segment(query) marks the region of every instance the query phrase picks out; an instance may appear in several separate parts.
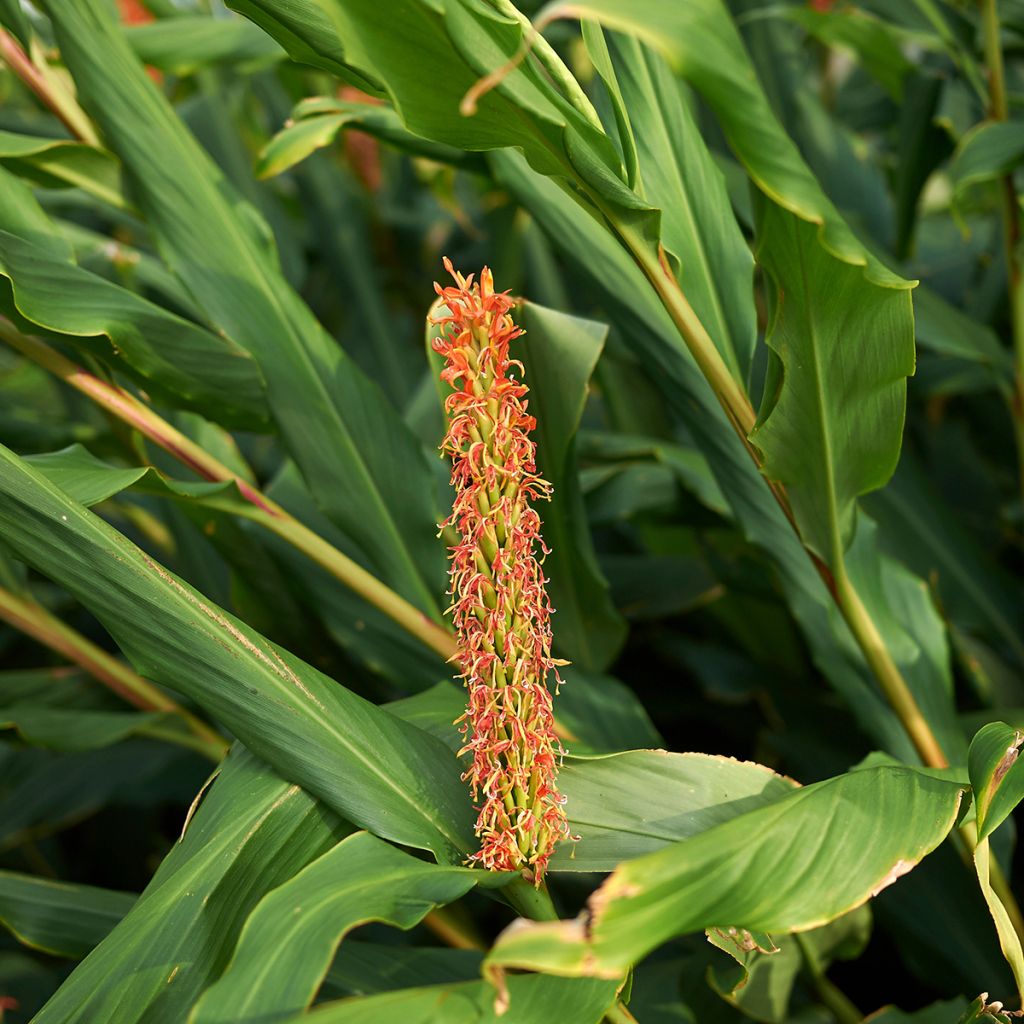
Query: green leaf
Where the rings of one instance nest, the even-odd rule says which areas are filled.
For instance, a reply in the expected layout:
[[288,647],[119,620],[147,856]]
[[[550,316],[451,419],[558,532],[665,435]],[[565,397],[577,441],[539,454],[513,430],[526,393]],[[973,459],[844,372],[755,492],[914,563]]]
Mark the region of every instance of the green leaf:
[[518,347],[530,393],[530,413],[537,418],[537,463],[540,474],[554,486],[551,509],[542,509],[544,543],[552,550],[545,560],[545,573],[549,578],[549,591],[555,612],[556,649],[583,670],[600,671],[616,656],[625,638],[626,624],[612,605],[606,581],[600,572],[583,508],[575,452],[575,436],[583,413],[591,375],[603,349],[607,327],[527,302],[519,308],[519,321],[526,333]]
[[287,124],[261,150],[256,167],[259,178],[276,176],[296,165],[316,150],[332,143],[343,130],[356,128],[395,146],[403,152],[454,165],[472,165],[475,161],[461,150],[432,142],[407,131],[395,111],[383,105],[321,97],[302,100],[295,108]]
[[0,924],[13,934],[22,944],[51,955],[75,958],[83,957],[94,948],[131,909],[137,898],[135,894],[112,891],[91,886],[54,881],[8,871],[0,871]]
[[981,729],[972,740],[968,758],[968,768],[975,801],[979,842],[989,837],[1006,819],[1024,796],[1024,764],[1017,765],[1019,748],[1024,741],[1024,734],[1002,722],[992,722]]
[[78,187],[117,208],[124,208],[127,204],[122,193],[120,165],[115,157],[107,151],[87,144],[65,139],[52,139],[0,130],[0,163],[9,171],[44,187]]
[[[847,707],[878,745],[907,761],[916,756],[898,719],[877,690],[877,683],[844,624],[837,623],[835,604],[753,462],[736,437],[691,359],[687,357],[674,327],[650,285],[628,254],[594,220],[579,217],[577,205],[555,184],[531,172],[520,157],[503,152],[489,157],[499,180],[531,212],[572,263],[581,267],[599,292],[617,330],[626,338],[643,370],[660,390],[667,407],[685,423],[714,478],[717,493],[723,496],[743,535],[769,558],[779,584],[809,646],[815,664],[844,699]],[[914,642],[895,654],[904,672],[916,661],[928,638],[914,636]],[[947,719],[955,718],[948,698],[942,711]],[[869,545],[865,557],[868,562],[879,557]],[[715,496],[705,488],[700,493],[710,504]],[[936,698],[942,689],[931,687]],[[884,590],[875,599],[885,600]]]
[[126,27],[125,35],[137,57],[144,63],[176,75],[185,76],[207,67],[224,63],[254,65],[260,66],[282,60],[286,55],[273,40],[249,22],[240,18],[222,18],[184,14],[178,16]]
[[763,473],[785,486],[804,542],[834,569],[841,565],[843,551],[852,537],[856,497],[886,484],[898,462],[905,408],[906,378],[914,370],[914,338],[910,293],[879,288],[870,283],[862,270],[832,257],[819,243],[814,228],[772,204],[764,204],[758,228],[758,259],[771,279],[767,344],[775,354],[757,424],[750,438],[763,454]]
[[352,929],[371,920],[409,930],[431,910],[459,898],[479,882],[500,886],[509,876],[462,868],[431,865],[412,857],[365,833],[358,833],[343,841],[262,900],[247,920],[230,964],[222,977],[203,996],[189,1018],[190,1024],[242,1024],[249,1021],[264,1024],[282,1021],[310,1005],[332,961],[337,946]]
[[677,262],[680,286],[735,376],[746,381],[757,328],[753,298],[753,257],[732,212],[722,175],[703,140],[687,100],[662,56],[631,37],[612,34],[607,41],[637,147],[641,195],[661,212],[661,243]]
[[[0,276],[6,279],[0,301],[26,333],[47,333],[130,374],[169,404],[199,411],[232,426],[265,427],[268,415],[264,379],[254,359],[239,346],[75,264],[58,246],[66,245],[43,216],[29,190],[4,174],[2,183],[13,190],[19,207],[14,224],[8,215],[10,208],[0,203]],[[25,234],[26,208],[38,210],[38,226],[49,231],[53,240],[43,245]]]
[[121,1024],[149,1024],[182,1021],[201,991],[223,971],[245,919],[259,900],[331,847],[343,830],[335,818],[301,789],[280,779],[249,752],[235,749],[183,833],[134,907],[104,941],[82,962],[35,1019],[40,1024],[67,1024],[116,1019]]
[[311,1013],[289,1019],[284,1024],[441,1024],[543,1024],[554,1020],[562,1024],[595,1024],[614,1001],[618,982],[592,979],[568,979],[539,975],[507,977],[501,1004],[493,986],[483,981],[438,985],[340,1001],[315,1008]]
[[293,59],[325,70],[374,95],[379,95],[382,89],[373,78],[360,74],[347,65],[343,48],[331,19],[317,0],[231,0],[229,7],[252,21],[280,43]]
[[282,275],[267,226],[251,206],[242,199],[178,119],[132,53],[103,5],[86,8],[69,0],[53,0],[45,5],[53,20],[62,56],[74,76],[80,99],[101,126],[112,149],[119,156],[163,256],[213,323],[256,358],[267,381],[269,403],[285,444],[300,467],[322,510],[366,552],[378,576],[428,613],[440,619],[437,597],[443,577],[443,552],[434,539],[436,515],[432,477],[420,447],[375,384],[368,380],[329,336]]
[[0,25],[2,25],[15,36],[25,49],[29,48],[32,36],[31,26],[25,11],[22,7],[20,0],[0,0]]
[[833,959],[851,959],[860,956],[869,939],[871,930],[871,913],[865,905],[823,927],[796,935],[777,936],[778,947],[763,950],[747,941],[738,946],[730,933],[714,930],[708,933],[709,942],[733,957],[736,963],[726,970],[716,963],[709,972],[708,983],[727,1001],[755,1020],[779,1024],[791,1019],[791,996],[800,971],[807,970],[814,976],[822,974]]
[[889,288],[905,288],[908,284],[889,270],[856,238],[808,169],[795,145],[782,129],[760,85],[737,30],[722,0],[703,0],[667,5],[658,0],[555,0],[542,9],[550,17],[593,18],[611,28],[633,33],[666,56],[676,72],[695,87],[715,113],[729,142],[755,184],[770,199],[803,220],[820,226],[822,244],[840,261],[865,268],[869,280]]
[[1024,160],[1024,139],[1020,124],[1015,122],[986,122],[975,127],[962,138],[952,159],[949,170],[954,193],[954,201],[959,200],[970,187],[999,178],[1013,172]]
[[668,752],[660,750],[638,750],[592,758],[568,757],[559,775],[559,789],[565,797],[571,831],[580,836],[579,842],[559,844],[552,857],[552,871],[610,871],[623,862],[709,830],[732,818],[789,796],[796,784],[761,765],[709,754]]
[[570,922],[518,925],[501,936],[486,960],[491,967],[520,967],[569,975],[615,977],[671,936],[727,925],[772,933],[806,930],[826,923],[859,906],[908,871],[941,842],[956,823],[963,787],[905,768],[876,768],[857,771],[804,788],[770,805],[740,815],[694,837],[620,866],[590,899],[585,916]]
[[446,982],[475,981],[480,978],[483,950],[440,947],[426,947],[366,942],[350,938],[346,940],[327,974],[321,994],[336,994],[367,995]]
[[258,634],[205,599],[5,449],[0,449],[0,516],[6,542],[25,561],[63,585],[103,623],[139,672],[192,698],[226,726],[253,751],[354,822],[404,844],[433,850],[441,860],[460,859],[470,847],[470,808],[454,757],[440,742],[390,716],[296,658],[278,650]]
[[0,729],[13,728],[30,744],[56,750],[83,751],[108,747],[134,734],[147,732],[158,723],[171,724],[174,716],[152,713],[51,708],[20,705],[12,708],[0,710]]

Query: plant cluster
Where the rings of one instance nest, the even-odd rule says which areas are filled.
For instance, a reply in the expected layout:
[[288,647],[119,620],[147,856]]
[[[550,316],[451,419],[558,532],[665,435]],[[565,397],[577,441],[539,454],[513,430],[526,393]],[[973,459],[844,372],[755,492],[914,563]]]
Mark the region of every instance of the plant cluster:
[[427,1024],[1010,1023],[1024,994],[1024,935],[1014,846],[1024,738],[1024,251],[1019,167],[1024,161],[1024,16],[1012,0],[783,0],[156,0],[0,0],[0,1021],[46,1024]]

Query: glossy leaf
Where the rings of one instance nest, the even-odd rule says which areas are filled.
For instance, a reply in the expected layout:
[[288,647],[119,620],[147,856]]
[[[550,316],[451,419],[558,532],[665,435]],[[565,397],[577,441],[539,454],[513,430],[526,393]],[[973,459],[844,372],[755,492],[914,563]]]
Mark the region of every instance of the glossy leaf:
[[722,0],[697,0],[693,3],[666,5],[656,0],[555,0],[543,9],[548,16],[591,17],[614,29],[635,34],[666,56],[675,70],[699,91],[719,119],[728,141],[756,185],[770,199],[803,220],[821,227],[821,240],[830,253],[843,262],[864,267],[870,280],[886,287],[901,288],[907,286],[860,243],[823,192],[790,139],[781,128],[757,80],[740,37]]
[[589,979],[566,979],[540,975],[510,976],[505,983],[505,993],[500,1004],[494,987],[484,981],[403,990],[374,996],[344,1000],[314,1009],[312,1013],[288,1019],[284,1024],[297,1024],[308,1021],[312,1024],[497,1024],[511,1020],[521,1024],[540,1024],[554,1019],[563,1024],[594,1024],[613,1003],[618,983]]
[[143,69],[103,7],[84,8],[65,0],[46,4],[83,102],[105,130],[111,147],[119,156],[166,260],[213,322],[255,357],[267,380],[270,409],[321,508],[365,549],[381,577],[428,613],[439,615],[436,592],[441,577],[442,554],[432,540],[436,518],[430,474],[419,448],[375,385],[364,377],[323,329],[281,274],[274,243],[262,218],[236,192],[174,114]]
[[0,925],[6,928],[22,943],[32,948],[57,956],[79,958],[91,951],[130,910],[137,899],[136,895],[87,886],[54,881],[8,871],[0,871]]
[[364,832],[347,838],[261,901],[244,926],[235,953],[222,978],[204,994],[189,1019],[192,1024],[255,1021],[265,1024],[282,1021],[310,1005],[339,944],[350,930],[368,921],[380,921],[406,930],[414,926],[434,907],[454,901],[479,882],[499,884],[508,877],[465,868],[430,865],[397,850]]
[[200,992],[224,969],[246,916],[264,894],[281,884],[330,847],[343,831],[334,817],[298,787],[284,782],[252,755],[238,749],[232,753],[183,834],[131,911],[70,976],[36,1018],[42,1024],[116,1019],[125,1023],[182,1020]]
[[907,872],[949,834],[958,814],[963,787],[903,768],[865,769],[804,788],[768,806],[740,815],[695,837],[620,866],[591,898],[586,916],[569,922],[522,925],[503,933],[487,958],[490,966],[514,966],[568,975],[616,976],[671,936],[713,927],[733,926],[775,933],[815,928],[857,907]]
[[837,566],[852,535],[855,498],[885,484],[895,469],[900,449],[907,377],[914,369],[913,325],[909,293],[870,286],[862,271],[832,257],[819,244],[814,230],[796,218],[766,203],[758,228],[758,260],[772,280],[769,298],[771,317],[766,341],[776,358],[752,440],[762,453],[764,474],[784,484],[805,542],[827,563]]
[[292,656],[281,654],[258,634],[210,603],[10,453],[0,451],[0,518],[7,543],[27,562],[59,581],[104,623],[141,674],[193,697],[257,753],[354,821],[397,841],[434,850],[441,859],[458,858],[468,848],[469,808],[456,763],[443,744],[393,718]]
[[1019,125],[1012,123],[989,122],[979,125],[962,139],[954,155],[949,171],[954,190],[954,196],[959,197],[972,186],[995,179],[1010,173],[1024,161],[1024,140]]
[[544,560],[552,603],[556,610],[557,650],[583,670],[599,671],[607,667],[625,639],[625,623],[611,603],[607,582],[601,574],[583,511],[575,452],[575,437],[583,412],[591,376],[602,350],[607,330],[606,326],[577,318],[528,302],[519,310],[519,320],[526,333],[519,349],[526,370],[525,379],[530,385],[530,411],[537,419],[537,461],[540,474],[554,486],[551,508],[541,509],[545,543],[552,551]]

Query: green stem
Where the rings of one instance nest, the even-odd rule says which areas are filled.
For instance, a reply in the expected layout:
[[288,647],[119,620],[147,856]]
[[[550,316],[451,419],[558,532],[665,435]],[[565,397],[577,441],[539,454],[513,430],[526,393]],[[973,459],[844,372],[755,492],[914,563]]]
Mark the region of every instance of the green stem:
[[[650,281],[749,454],[760,470],[761,458],[748,438],[757,420],[746,392],[733,375],[688,301],[661,253],[656,258],[649,246],[627,225],[617,222],[606,208],[604,212]],[[835,553],[832,571],[809,551],[809,556],[838,605],[869,666],[924,762],[935,767],[945,767],[948,761],[862,600],[846,574],[840,550]],[[765,480],[794,529],[799,532],[785,493],[781,485]]]
[[841,1024],[860,1024],[864,1015],[842,991],[829,980],[821,966],[815,953],[803,935],[796,932],[793,936],[800,950],[806,967],[821,1001],[833,1014]]
[[[516,20],[523,27],[523,55],[531,50],[574,108],[599,132],[604,134],[604,128],[596,110],[576,78],[541,32],[547,23],[540,23],[536,26],[509,0],[490,0],[492,6],[501,13]],[[518,54],[515,60],[516,65],[521,58]]]
[[554,921],[559,919],[545,883],[538,887],[519,876],[503,888],[502,892],[516,911],[524,918],[537,921]]
[[633,1015],[621,1001],[617,1001],[612,1007],[605,1011],[604,1020],[611,1024],[638,1024],[637,1018]]
[[[1018,476],[1024,498],[1024,279],[1019,250],[1021,243],[1020,209],[1012,171],[1002,177],[1000,184],[1004,250],[1007,271],[1015,372],[1014,390],[1010,409],[1014,427],[1018,458]],[[982,29],[984,50],[989,79],[989,116],[992,121],[1003,122],[1008,121],[1008,106],[997,0],[981,0]]]
[[220,761],[227,751],[229,745],[223,737],[203,721],[180,705],[158,688],[35,602],[0,588],[0,619],[75,663],[127,702],[142,710],[175,714],[189,727],[192,737],[169,730],[162,730],[161,737],[196,749],[213,760]]
[[0,57],[33,93],[58,117],[73,136],[91,145],[99,146],[99,138],[89,119],[77,102],[55,78],[48,68],[38,66],[24,51],[15,39],[0,27]]
[[243,514],[296,547],[446,660],[456,655],[456,645],[452,635],[358,564],[296,519],[282,507],[238,475],[125,390],[103,380],[67,359],[54,349],[37,339],[20,333],[0,317],[0,337],[14,348],[90,398],[113,415],[135,429],[208,481],[233,481],[248,504]]
[[934,767],[948,767],[946,756],[895,662],[858,592],[847,575],[840,555],[833,576],[835,598],[845,620],[892,708],[896,713],[924,764]]

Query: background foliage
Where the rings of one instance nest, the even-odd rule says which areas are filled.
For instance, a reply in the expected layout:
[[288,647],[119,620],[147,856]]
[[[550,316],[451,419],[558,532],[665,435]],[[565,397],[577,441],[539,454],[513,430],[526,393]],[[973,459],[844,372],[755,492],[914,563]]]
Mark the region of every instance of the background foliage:
[[[1007,1020],[990,998],[1014,1005],[1024,980],[1014,867],[1024,705],[1021,583],[1024,321],[1019,191],[1024,9],[1014,0],[767,4],[764,0],[560,0],[548,5],[491,0],[164,0],[0,0],[0,892],[0,1017],[9,1021],[618,1022]],[[568,755],[560,777],[576,842],[557,851],[547,889],[465,868],[474,818],[456,754],[462,697],[447,664],[445,541],[434,536],[449,498],[435,360],[424,352],[424,323],[443,254],[467,273],[486,263],[515,296],[541,472],[555,487],[544,516],[557,655],[571,661],[555,712]]]

